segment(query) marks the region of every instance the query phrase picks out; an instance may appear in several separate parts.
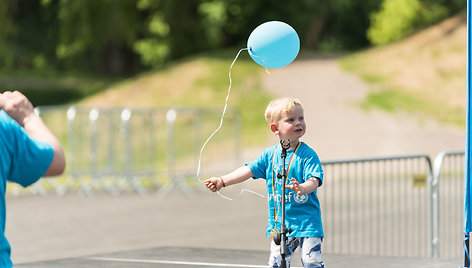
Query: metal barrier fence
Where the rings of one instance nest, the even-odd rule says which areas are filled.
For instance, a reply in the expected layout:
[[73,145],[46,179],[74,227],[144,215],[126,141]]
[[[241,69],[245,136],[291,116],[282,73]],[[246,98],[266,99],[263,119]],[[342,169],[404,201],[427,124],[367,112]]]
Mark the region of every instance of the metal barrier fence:
[[[156,188],[163,196],[176,186],[189,195],[193,194],[192,181],[197,183],[196,176],[199,155],[202,144],[218,126],[221,113],[220,109],[172,107],[174,108],[101,108],[74,106],[70,107],[41,107],[36,110],[62,143],[67,156],[67,165],[65,175],[59,178],[41,180],[24,191],[13,184],[9,184],[9,193],[18,194],[27,191],[44,194],[52,189],[62,196],[69,190],[80,190],[86,194],[91,194],[98,189],[117,195],[124,191],[134,190],[143,196]],[[228,111],[225,117],[224,126],[207,145],[203,153],[200,176],[220,173],[235,168],[240,163],[240,117],[235,111]]]
[[332,253],[368,255],[395,256],[430,256],[432,251],[431,244],[431,229],[429,217],[431,213],[428,184],[431,180],[432,168],[430,159],[425,154],[393,157],[329,161],[323,162],[325,177],[323,188],[318,193],[322,207],[324,225],[326,238],[324,244],[325,251]]
[[442,152],[434,159],[434,167],[428,155],[414,155],[329,161],[323,162],[325,177],[323,188],[318,194],[323,208],[323,217],[326,239],[324,243],[325,251],[331,253],[389,256],[419,256],[426,257],[459,258],[463,256],[462,242],[464,165],[464,151],[460,152]]

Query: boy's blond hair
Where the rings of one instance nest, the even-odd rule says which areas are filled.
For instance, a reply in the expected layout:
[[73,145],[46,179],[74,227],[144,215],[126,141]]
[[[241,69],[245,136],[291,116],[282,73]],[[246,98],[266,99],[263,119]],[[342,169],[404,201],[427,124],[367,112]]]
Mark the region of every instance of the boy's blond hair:
[[300,100],[293,98],[279,98],[271,101],[266,109],[265,114],[265,118],[268,124],[270,125],[270,124],[278,122],[282,117],[285,113],[290,112],[294,110],[295,106],[300,106],[303,110],[303,107],[300,101]]

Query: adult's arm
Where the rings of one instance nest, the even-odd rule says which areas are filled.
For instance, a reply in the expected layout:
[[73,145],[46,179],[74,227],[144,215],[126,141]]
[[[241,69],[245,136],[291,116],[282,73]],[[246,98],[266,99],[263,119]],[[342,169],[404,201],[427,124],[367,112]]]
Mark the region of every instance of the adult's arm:
[[9,91],[0,94],[0,109],[4,110],[8,115],[16,121],[23,127],[30,138],[45,142],[51,145],[54,155],[51,164],[43,176],[56,176],[62,174],[65,168],[65,156],[61,145],[55,136],[35,112],[32,103],[23,94],[18,91],[11,92]]

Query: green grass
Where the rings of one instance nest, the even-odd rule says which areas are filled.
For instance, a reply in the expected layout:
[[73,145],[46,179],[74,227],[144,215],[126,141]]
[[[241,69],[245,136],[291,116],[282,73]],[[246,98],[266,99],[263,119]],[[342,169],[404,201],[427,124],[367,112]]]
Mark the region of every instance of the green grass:
[[[388,75],[383,71],[382,66],[389,59],[374,59],[375,62],[368,58],[370,51],[369,50],[348,55],[340,59],[339,64],[343,69],[356,75],[369,85],[369,91],[364,100],[359,103],[360,107],[365,110],[380,109],[392,113],[403,111],[421,117],[425,116],[430,117],[444,124],[462,127],[465,127],[465,110],[461,107],[456,107],[448,104],[434,96],[427,90],[412,90],[397,84],[393,87],[395,75],[392,74]],[[449,85],[451,80],[462,79],[461,74],[454,70],[448,70],[444,68],[436,71],[436,77],[438,85],[435,85],[436,90],[448,90]],[[423,88],[430,88],[429,81],[425,81]],[[404,68],[408,68],[408,64],[404,64]]]
[[379,108],[389,112],[392,112],[400,110],[404,110],[410,112],[414,112],[417,110],[430,110],[429,104],[422,99],[414,95],[404,91],[398,90],[384,90],[377,92],[370,92],[367,96],[363,102],[361,102],[361,107],[364,109],[369,110],[373,108]]
[[[232,86],[228,105],[239,112],[242,117],[242,127],[243,143],[248,146],[256,145],[264,140],[267,136],[267,125],[264,118],[264,113],[267,105],[271,97],[263,88],[261,82],[261,75],[263,75],[263,68],[256,64],[246,55],[241,54],[234,66],[231,73],[232,79]],[[208,88],[215,92],[212,103],[218,103],[223,104],[225,100],[229,85],[229,78],[228,73],[231,62],[236,55],[234,51],[226,51],[216,57],[208,57],[204,59],[211,71],[207,77],[203,77],[196,82],[196,88]]]
[[382,74],[378,72],[374,72],[364,71],[361,67],[366,64],[361,56],[355,53],[340,58],[339,63],[341,67],[345,70],[355,74],[359,76],[364,81],[368,83],[375,84],[380,84],[385,83],[389,79]]
[[[264,141],[267,136],[267,125],[264,118],[265,109],[271,97],[262,87],[261,79],[264,69],[252,61],[247,54],[247,52],[242,52],[235,63],[231,72],[232,83],[228,103],[228,109],[232,109],[239,113],[242,118],[242,128],[243,144],[246,146],[253,146]],[[173,100],[175,105],[206,106],[221,107],[221,113],[225,102],[230,84],[229,77],[229,69],[238,49],[231,49],[201,55],[197,58],[202,61],[208,70],[205,75],[198,78],[194,83],[192,90],[177,100]]]
[[464,112],[461,108],[445,107],[443,104],[432,101],[419,94],[414,94],[409,91],[405,91],[401,89],[387,89],[379,91],[373,91],[369,92],[364,100],[359,105],[365,110],[369,110],[377,108],[391,113],[401,111],[405,111],[412,114],[431,116],[441,123],[449,124],[459,126],[464,126],[465,123],[464,118]]

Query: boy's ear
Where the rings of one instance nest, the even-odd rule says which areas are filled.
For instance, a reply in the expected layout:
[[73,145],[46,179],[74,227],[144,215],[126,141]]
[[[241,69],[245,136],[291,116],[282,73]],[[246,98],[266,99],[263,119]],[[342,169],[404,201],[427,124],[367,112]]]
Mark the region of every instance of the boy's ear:
[[271,123],[270,126],[271,131],[275,134],[278,134],[278,128],[276,124],[275,123]]

